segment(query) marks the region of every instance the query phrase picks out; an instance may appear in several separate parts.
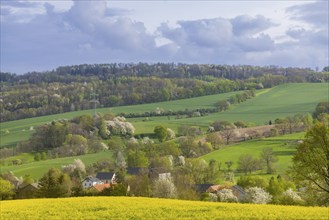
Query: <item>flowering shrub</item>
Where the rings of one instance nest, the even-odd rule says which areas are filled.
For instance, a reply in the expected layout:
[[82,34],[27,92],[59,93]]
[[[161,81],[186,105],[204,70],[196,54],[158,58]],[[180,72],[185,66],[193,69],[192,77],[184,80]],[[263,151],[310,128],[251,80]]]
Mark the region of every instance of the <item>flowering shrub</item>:
[[154,195],[155,197],[164,198],[176,198],[177,196],[177,190],[171,178],[163,178],[155,180],[154,185]]
[[224,189],[220,190],[217,194],[218,198],[219,201],[224,202],[238,202],[238,198],[234,195],[232,190],[230,189]]
[[175,133],[172,129],[168,128],[166,129],[167,131],[167,140],[170,140],[175,138],[176,137]]
[[251,187],[246,190],[246,201],[251,203],[260,204],[266,204],[272,201],[272,196],[262,188],[258,187]]
[[288,189],[284,192],[283,192],[281,197],[280,200],[280,204],[289,205],[294,205],[301,204],[303,201],[301,197],[297,194],[298,193],[294,191],[290,188]]
[[111,134],[120,135],[133,135],[135,131],[135,129],[131,123],[127,122],[126,122],[125,118],[121,117],[116,117],[111,121],[106,121],[107,127],[107,128]]

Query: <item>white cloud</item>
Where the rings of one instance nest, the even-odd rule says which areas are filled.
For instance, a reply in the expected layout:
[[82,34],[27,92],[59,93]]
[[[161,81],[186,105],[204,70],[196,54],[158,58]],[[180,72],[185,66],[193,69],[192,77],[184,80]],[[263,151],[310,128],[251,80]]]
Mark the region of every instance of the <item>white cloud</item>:
[[[87,63],[122,62],[174,62],[265,65],[273,65],[311,67],[328,65],[328,11],[323,10],[329,4],[325,2],[308,3],[289,7],[286,11],[286,17],[278,19],[264,15],[259,9],[258,13],[234,15],[233,17],[224,17],[204,15],[198,14],[195,19],[190,19],[194,14],[190,14],[177,22],[161,20],[154,33],[147,29],[146,22],[138,20],[133,16],[135,12],[131,7],[119,8],[120,2],[88,1],[76,1],[61,5],[50,1],[42,2],[19,2],[1,4],[1,70],[21,73],[34,70],[45,70],[55,68],[60,65]],[[270,31],[274,29],[282,31],[280,37],[286,40],[279,42],[275,40],[279,37]],[[295,25],[287,27],[284,19],[292,19]],[[152,16],[156,16],[156,9],[148,8],[152,11]],[[184,1],[175,4],[184,5]],[[154,1],[149,5],[157,5]],[[161,19],[165,18],[162,11]],[[161,5],[167,4],[162,1]],[[201,12],[205,11],[203,6]],[[183,12],[188,14],[189,10]]]

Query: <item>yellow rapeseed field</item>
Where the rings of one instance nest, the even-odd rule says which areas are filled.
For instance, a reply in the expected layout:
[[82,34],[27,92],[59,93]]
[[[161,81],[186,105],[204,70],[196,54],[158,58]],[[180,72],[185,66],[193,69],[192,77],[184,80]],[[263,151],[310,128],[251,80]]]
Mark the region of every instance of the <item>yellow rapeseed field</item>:
[[324,219],[329,220],[329,212],[328,208],[320,207],[307,207],[289,206],[267,205],[242,204],[224,203],[217,203],[194,201],[188,201],[164,199],[143,198],[129,197],[78,197],[74,198],[44,199],[0,201],[1,209],[1,220],[30,219],[36,219],[49,220],[58,219],[62,220],[71,219],[163,219],[258,219]]

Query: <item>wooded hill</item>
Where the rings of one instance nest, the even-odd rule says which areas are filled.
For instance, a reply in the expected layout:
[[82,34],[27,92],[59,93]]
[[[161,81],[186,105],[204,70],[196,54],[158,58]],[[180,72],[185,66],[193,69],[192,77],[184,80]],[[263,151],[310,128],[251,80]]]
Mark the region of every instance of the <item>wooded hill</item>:
[[315,72],[310,69],[293,68],[246,66],[209,65],[162,63],[152,64],[143,63],[132,64],[106,64],[82,65],[59,67],[55,70],[44,72],[32,72],[22,75],[18,75],[11,73],[0,73],[0,114],[1,122],[52,114],[88,109],[92,108],[96,101],[97,107],[107,107],[167,101],[242,90],[269,88],[278,85],[291,82],[328,82],[328,72]]

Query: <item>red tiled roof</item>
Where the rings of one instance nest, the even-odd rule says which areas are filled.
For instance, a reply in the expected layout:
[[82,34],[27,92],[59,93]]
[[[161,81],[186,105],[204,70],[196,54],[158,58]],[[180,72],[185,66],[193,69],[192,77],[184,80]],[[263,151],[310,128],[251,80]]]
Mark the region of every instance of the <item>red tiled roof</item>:
[[110,184],[97,184],[93,186],[93,188],[100,192],[107,188],[108,188],[112,185]]
[[226,186],[222,185],[212,185],[214,186],[210,186],[207,191],[210,192],[216,192],[225,188],[228,188]]

